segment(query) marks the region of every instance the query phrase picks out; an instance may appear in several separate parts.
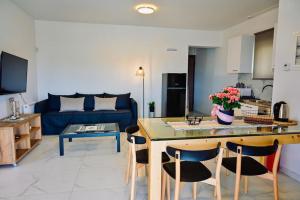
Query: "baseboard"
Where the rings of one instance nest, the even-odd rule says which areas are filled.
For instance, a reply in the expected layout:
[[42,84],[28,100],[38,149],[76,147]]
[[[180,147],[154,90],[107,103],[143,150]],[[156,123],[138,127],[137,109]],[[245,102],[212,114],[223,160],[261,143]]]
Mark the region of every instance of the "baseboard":
[[286,168],[281,166],[280,168],[280,172],[281,172],[293,179],[299,182],[300,182],[300,174],[297,173],[290,170]]

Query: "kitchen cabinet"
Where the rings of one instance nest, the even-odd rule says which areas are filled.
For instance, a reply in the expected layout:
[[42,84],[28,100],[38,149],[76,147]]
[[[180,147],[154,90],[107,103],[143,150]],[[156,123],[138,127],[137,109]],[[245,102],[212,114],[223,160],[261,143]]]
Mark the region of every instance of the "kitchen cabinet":
[[251,35],[242,35],[235,37],[228,40],[228,44],[227,65],[227,72],[230,73],[252,73],[253,55],[255,39],[255,37]]

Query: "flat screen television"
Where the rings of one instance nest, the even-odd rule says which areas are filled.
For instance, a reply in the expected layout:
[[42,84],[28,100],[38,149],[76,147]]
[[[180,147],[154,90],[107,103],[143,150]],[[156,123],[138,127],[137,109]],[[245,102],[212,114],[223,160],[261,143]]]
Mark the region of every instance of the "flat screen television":
[[4,52],[1,53],[0,68],[0,95],[10,94],[21,93],[26,92],[27,84],[27,78],[28,60],[24,59],[8,53]]

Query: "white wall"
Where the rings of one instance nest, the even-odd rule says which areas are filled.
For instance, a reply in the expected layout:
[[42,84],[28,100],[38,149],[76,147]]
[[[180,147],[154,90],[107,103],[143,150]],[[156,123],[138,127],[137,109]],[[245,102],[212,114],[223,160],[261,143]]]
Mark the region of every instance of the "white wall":
[[[0,51],[5,51],[7,52],[29,60],[28,75],[27,92],[24,96],[28,102],[35,101],[37,97],[36,79],[35,48],[35,39],[34,22],[32,18],[9,0],[1,0],[0,3]],[[12,97],[21,98],[17,95],[6,95],[4,96],[0,96],[0,118],[6,117],[7,115],[11,114],[8,104],[8,98]]]
[[[289,106],[290,110],[290,118],[300,121],[300,105],[299,101],[300,97],[300,93],[298,88],[300,84],[300,71],[283,71],[282,66],[287,63],[291,63],[291,56],[293,44],[292,41],[294,32],[300,32],[300,0],[281,0],[279,6],[278,30],[277,37],[277,43],[275,65],[276,66],[275,71],[274,83],[273,98],[273,102],[277,102],[282,100],[287,102]],[[281,159],[281,169],[292,177],[300,181],[300,145],[289,145],[285,146]]]
[[[142,90],[141,79],[135,76],[135,72],[139,66],[143,66],[146,72],[145,81],[145,111],[147,111],[147,104],[150,100],[154,100],[156,104],[156,112],[158,116],[160,115],[161,101],[161,74],[169,72],[187,72],[188,54],[188,46],[221,46],[221,32],[201,31],[129,26],[90,24],[60,22],[36,21],[36,45],[38,49],[37,57],[38,75],[38,89],[39,99],[43,99],[47,97],[47,93],[64,94],[77,92],[92,93],[100,93],[105,92],[116,93],[131,92],[133,97],[140,103],[142,100]],[[167,51],[167,48],[174,48],[178,51]]]

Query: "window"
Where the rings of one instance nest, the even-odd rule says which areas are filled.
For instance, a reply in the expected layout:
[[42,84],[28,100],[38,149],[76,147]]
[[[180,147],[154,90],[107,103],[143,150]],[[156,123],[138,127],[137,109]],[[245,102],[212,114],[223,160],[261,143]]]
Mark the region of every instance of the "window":
[[255,43],[254,56],[253,75],[253,79],[273,79],[272,56],[273,58],[273,48],[274,28],[261,32],[255,34]]

